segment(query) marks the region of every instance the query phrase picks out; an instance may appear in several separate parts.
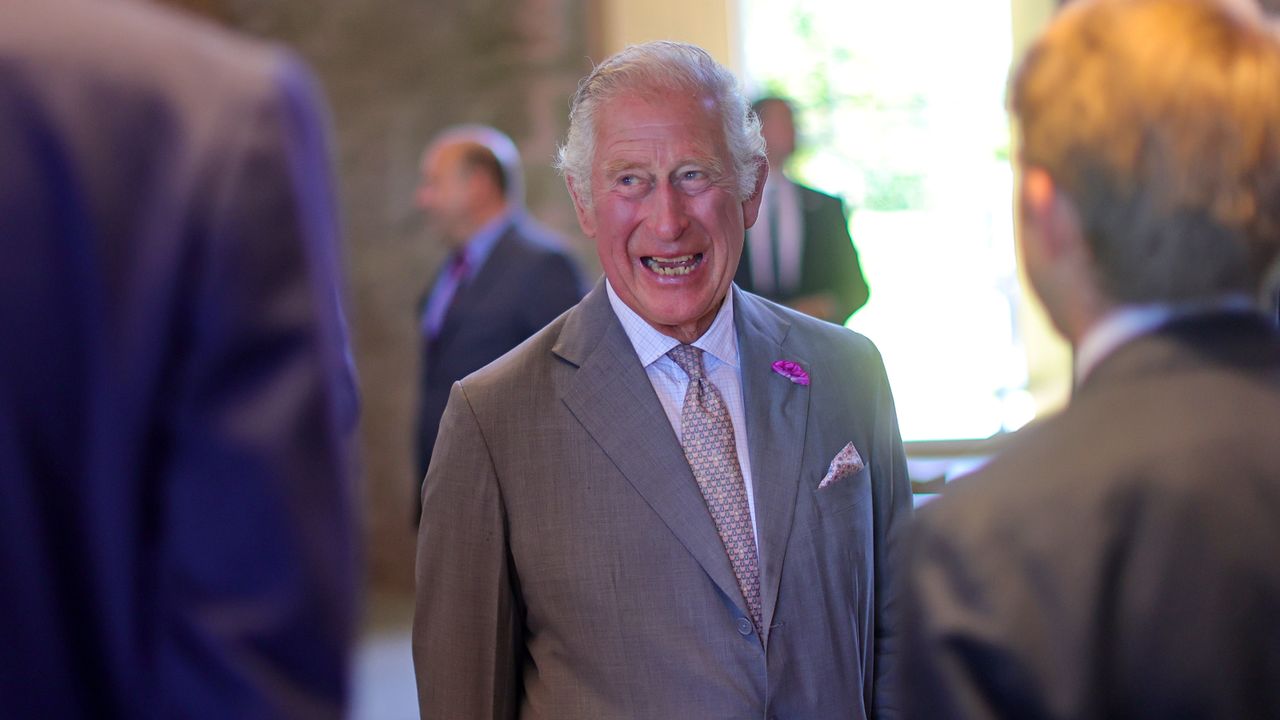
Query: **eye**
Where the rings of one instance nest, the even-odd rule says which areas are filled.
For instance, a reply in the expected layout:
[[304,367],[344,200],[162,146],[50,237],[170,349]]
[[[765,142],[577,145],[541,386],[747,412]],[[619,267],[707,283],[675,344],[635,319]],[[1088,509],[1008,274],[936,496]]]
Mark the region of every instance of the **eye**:
[[707,188],[711,183],[710,175],[706,171],[699,169],[687,169],[681,171],[678,176],[678,181],[681,187],[687,191],[697,192]]
[[645,177],[636,173],[622,173],[615,178],[614,183],[615,191],[620,193],[628,197],[636,197],[643,194],[649,185],[648,179]]

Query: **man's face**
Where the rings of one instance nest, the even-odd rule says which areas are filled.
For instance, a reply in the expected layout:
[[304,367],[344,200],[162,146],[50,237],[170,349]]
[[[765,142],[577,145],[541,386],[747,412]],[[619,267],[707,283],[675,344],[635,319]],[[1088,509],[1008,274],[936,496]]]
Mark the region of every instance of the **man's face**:
[[641,96],[621,96],[604,105],[596,115],[596,146],[592,166],[592,208],[586,208],[571,182],[570,188],[584,233],[595,240],[604,272],[621,300],[660,332],[688,343],[702,335],[710,325],[732,283],[741,254],[745,228],[753,224],[759,207],[763,170],[750,200],[738,200],[732,161],[715,108],[706,100],[671,91],[660,91]]
[[792,111],[786,103],[775,101],[762,103],[758,112],[761,123],[761,132],[766,144],[769,161],[775,172],[781,172],[786,161],[794,153],[796,145],[796,132]]
[[443,237],[450,246],[457,247],[465,243],[469,236],[470,222],[470,211],[473,195],[471,174],[463,167],[459,145],[445,145],[432,147],[423,158],[421,181],[416,194],[417,205],[426,215],[430,226]]

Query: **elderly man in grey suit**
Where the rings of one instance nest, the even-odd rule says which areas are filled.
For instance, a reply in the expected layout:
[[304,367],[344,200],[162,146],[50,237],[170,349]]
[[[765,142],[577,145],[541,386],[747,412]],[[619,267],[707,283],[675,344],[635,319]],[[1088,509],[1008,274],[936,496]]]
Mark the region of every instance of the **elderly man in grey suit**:
[[1076,346],[1077,392],[1066,412],[1019,437],[997,460],[923,511],[914,537],[905,633],[914,718],[1277,718],[1280,712],[1280,334],[1254,306],[1259,279],[1280,245],[1280,42],[1250,6],[1205,0],[1100,0],[1070,4],[1029,54],[1014,82],[1012,104],[1023,131],[1020,190],[1021,248],[1029,277],[1057,327]]
[[731,74],[695,46],[662,42],[631,47],[599,65],[578,88],[561,162],[583,231],[596,242],[606,277],[583,301],[517,349],[454,386],[425,483],[419,541],[414,651],[423,718],[868,718],[894,715],[892,539],[910,511],[909,482],[889,388],[877,350],[863,337],[739,291],[732,284],[746,229],[755,220],[768,167],[758,126]]

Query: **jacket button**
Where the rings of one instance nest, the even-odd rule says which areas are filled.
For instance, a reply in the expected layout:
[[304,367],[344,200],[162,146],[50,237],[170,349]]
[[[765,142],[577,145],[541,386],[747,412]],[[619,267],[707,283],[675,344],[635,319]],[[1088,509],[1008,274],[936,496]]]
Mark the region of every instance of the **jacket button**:
[[743,636],[749,636],[753,630],[753,624],[748,618],[739,618],[737,622],[737,628],[739,633]]

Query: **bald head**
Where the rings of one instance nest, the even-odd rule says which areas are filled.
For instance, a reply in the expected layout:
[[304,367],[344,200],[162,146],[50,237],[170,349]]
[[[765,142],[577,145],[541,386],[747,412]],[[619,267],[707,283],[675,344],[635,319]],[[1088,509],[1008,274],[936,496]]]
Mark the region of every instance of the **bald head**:
[[493,151],[483,144],[467,138],[443,137],[432,144],[423,156],[422,177],[417,196],[417,204],[425,212],[432,227],[450,247],[461,247],[483,226],[507,211],[509,183],[504,168]]

